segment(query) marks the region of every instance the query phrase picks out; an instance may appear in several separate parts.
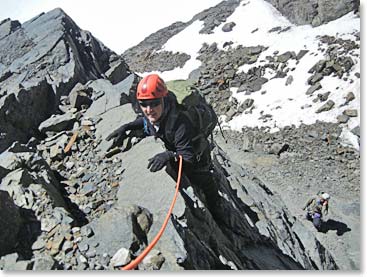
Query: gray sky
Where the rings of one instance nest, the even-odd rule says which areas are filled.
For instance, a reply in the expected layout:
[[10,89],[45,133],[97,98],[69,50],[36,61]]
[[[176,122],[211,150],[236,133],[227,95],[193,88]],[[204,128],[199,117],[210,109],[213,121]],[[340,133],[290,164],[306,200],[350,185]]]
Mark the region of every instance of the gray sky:
[[22,23],[43,12],[46,12],[57,7],[61,8],[77,23],[79,27],[90,32],[107,46],[117,53],[120,54],[129,47],[136,45],[147,36],[161,28],[165,27],[176,21],[188,21],[197,13],[205,9],[218,4],[222,0],[153,0],[132,0],[128,1],[118,0],[54,0],[0,0],[0,21],[6,18],[10,18],[13,20],[18,20]]

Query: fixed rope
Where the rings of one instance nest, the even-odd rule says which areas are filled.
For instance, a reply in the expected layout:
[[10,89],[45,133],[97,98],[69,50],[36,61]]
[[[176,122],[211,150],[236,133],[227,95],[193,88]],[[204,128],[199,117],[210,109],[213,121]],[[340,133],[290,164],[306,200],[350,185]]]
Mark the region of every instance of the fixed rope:
[[164,231],[167,225],[169,220],[176,201],[179,190],[180,182],[181,182],[182,168],[182,157],[180,154],[179,159],[179,165],[178,176],[176,184],[176,189],[172,202],[165,219],[157,235],[141,254],[135,259],[125,266],[124,267],[120,267],[121,270],[131,270],[137,267],[138,265],[153,248],[157,242],[158,242]]

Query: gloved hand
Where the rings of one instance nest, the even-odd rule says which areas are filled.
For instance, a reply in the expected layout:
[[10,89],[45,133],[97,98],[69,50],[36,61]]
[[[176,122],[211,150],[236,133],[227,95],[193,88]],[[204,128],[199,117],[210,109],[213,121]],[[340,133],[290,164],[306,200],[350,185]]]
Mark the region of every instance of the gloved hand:
[[173,152],[169,151],[165,151],[156,155],[148,160],[148,167],[146,168],[150,169],[151,172],[155,172],[161,170],[169,161],[175,157],[175,155]]
[[106,139],[108,141],[112,139],[112,138],[114,139],[112,145],[107,149],[109,150],[117,146],[121,146],[124,140],[125,138],[126,140],[127,135],[126,133],[127,129],[126,125],[123,125],[117,129],[110,134]]

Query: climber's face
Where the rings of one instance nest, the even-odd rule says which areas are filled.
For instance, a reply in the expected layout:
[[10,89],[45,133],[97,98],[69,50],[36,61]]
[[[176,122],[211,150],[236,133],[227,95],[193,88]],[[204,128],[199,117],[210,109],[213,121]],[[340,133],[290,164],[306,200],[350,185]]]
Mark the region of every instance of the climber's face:
[[144,114],[149,121],[154,124],[155,123],[161,118],[163,111],[163,99],[161,98],[157,98],[159,99],[145,100],[140,100],[139,103],[142,110]]

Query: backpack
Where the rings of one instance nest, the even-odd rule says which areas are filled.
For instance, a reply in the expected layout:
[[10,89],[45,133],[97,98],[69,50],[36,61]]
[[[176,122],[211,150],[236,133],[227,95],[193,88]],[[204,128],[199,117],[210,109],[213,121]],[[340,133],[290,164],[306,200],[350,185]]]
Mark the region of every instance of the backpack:
[[[210,135],[212,144],[213,144],[213,137],[212,133],[218,122],[218,117],[211,105],[206,102],[205,98],[197,89],[193,89],[191,85],[189,90],[187,84],[186,86],[174,87],[174,90],[170,90],[170,92],[177,96],[178,100],[177,108],[191,123],[194,129],[194,137],[192,138],[192,142],[197,161],[200,161],[201,157],[207,148],[211,146],[207,139]],[[174,133],[173,128],[175,119],[171,119],[171,125],[166,132],[167,137],[172,141]]]
[[203,96],[195,89],[191,94],[185,97],[182,102],[181,107],[182,112],[189,120],[194,127],[195,132],[196,136],[191,141],[195,141],[201,138],[207,138],[212,135],[213,130],[218,123],[218,118],[212,106],[208,104]]

